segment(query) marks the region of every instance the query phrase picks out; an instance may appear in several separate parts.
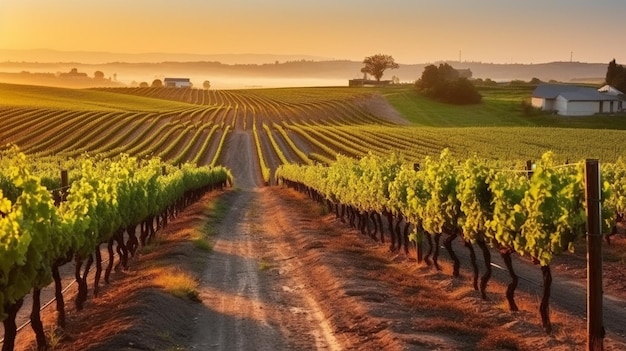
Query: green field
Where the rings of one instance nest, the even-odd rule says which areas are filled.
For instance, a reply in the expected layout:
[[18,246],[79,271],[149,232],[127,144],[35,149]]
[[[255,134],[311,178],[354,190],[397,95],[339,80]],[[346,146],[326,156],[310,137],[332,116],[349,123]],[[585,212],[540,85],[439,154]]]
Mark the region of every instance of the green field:
[[446,104],[431,100],[418,94],[415,90],[410,88],[394,89],[385,89],[379,91],[393,106],[415,125],[434,127],[476,127],[487,126],[494,127],[498,126],[507,127],[549,127],[572,128],[609,129],[626,129],[626,114],[595,116],[583,116],[577,117],[553,115],[548,113],[536,112],[530,115],[525,115],[522,110],[522,102],[530,103],[530,97],[534,87],[529,85],[515,86],[502,85],[495,87],[480,87],[479,91],[483,96],[483,101],[480,105],[460,106]]
[[[482,87],[483,104],[469,106],[447,105],[419,96],[411,86],[380,88],[300,88],[236,90],[169,89],[165,88],[117,88],[82,90],[0,84],[0,139],[3,145],[14,143],[27,153],[48,156],[74,157],[84,153],[111,156],[124,153],[142,157],[154,155],[176,163],[187,161],[202,164],[218,164],[228,150],[233,134],[245,133],[255,145],[266,175],[286,161],[293,162],[332,161],[338,153],[358,157],[370,152],[381,155],[395,151],[404,155],[409,161],[417,161],[428,155],[435,156],[448,147],[459,159],[477,153],[480,157],[518,163],[527,159],[536,160],[546,151],[553,150],[558,161],[576,161],[592,157],[609,163],[626,154],[626,115],[578,117],[564,117],[538,112],[524,113],[521,102],[529,101],[533,86],[512,86]],[[367,103],[373,95],[381,95],[411,123],[406,126],[393,125],[379,109],[373,108]]]

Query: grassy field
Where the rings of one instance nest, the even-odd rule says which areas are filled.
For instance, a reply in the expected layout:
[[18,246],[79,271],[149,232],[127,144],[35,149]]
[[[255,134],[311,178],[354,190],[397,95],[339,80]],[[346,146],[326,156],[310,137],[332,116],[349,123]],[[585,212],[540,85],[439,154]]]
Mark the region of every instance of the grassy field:
[[530,103],[530,97],[534,87],[525,85],[509,87],[505,85],[491,88],[487,87],[478,88],[483,97],[483,101],[480,105],[460,106],[446,104],[434,101],[420,95],[413,88],[400,88],[380,89],[379,92],[402,114],[415,125],[434,127],[479,127],[483,126],[498,127],[547,127],[601,129],[626,129],[626,114],[595,116],[569,117],[537,112],[526,116],[522,110],[522,102]]

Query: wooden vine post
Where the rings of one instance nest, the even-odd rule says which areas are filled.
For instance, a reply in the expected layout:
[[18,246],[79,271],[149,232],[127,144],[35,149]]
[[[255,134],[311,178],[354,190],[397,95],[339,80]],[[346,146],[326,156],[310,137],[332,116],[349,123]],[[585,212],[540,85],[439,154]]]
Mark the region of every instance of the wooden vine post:
[[[421,263],[423,259],[424,256],[423,251],[423,232],[421,237],[420,239],[420,235],[419,231],[421,228],[421,226],[416,226],[415,228],[416,234],[417,234],[415,243],[416,247],[416,259],[417,263]],[[420,171],[420,164],[418,163],[414,163],[413,166],[414,171],[416,172]]]
[[588,278],[587,285],[587,351],[599,351],[603,350],[603,340],[605,333],[603,325],[603,304],[602,281],[602,251],[601,204],[601,187],[599,163],[598,160],[588,159],[585,165],[586,200],[587,208],[587,274]]

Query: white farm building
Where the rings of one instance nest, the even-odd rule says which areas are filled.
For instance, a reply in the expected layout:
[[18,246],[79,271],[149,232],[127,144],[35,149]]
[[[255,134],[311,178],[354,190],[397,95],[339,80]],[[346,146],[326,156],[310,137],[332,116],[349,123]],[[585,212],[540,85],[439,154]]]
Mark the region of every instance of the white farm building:
[[610,113],[623,112],[626,106],[623,99],[624,94],[613,87],[607,85],[599,89],[588,87],[560,84],[541,84],[533,91],[532,96],[531,103],[533,107],[539,108],[544,111],[552,111],[560,115],[569,116],[583,116],[592,115],[600,113]]
[[164,78],[164,82],[163,82],[165,87],[185,88],[189,88],[191,87],[191,83],[189,78]]

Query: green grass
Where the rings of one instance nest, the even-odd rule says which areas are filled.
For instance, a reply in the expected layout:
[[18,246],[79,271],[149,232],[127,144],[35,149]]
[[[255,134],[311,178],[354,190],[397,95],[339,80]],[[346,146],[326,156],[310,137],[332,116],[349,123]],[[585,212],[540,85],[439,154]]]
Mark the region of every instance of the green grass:
[[159,99],[91,90],[22,85],[0,83],[0,98],[1,106],[77,110],[94,111],[136,111],[161,112],[193,106],[194,105]]
[[522,116],[520,107],[522,101],[517,91],[504,95],[500,93],[489,93],[483,92],[483,102],[477,105],[461,106],[441,103],[420,95],[412,87],[403,89],[380,89],[381,94],[406,118],[415,125],[435,127],[497,126],[533,126],[533,122]]
[[197,248],[204,251],[209,252],[213,251],[213,247],[212,245],[207,239],[203,238],[197,238],[192,240],[193,245]]
[[433,127],[549,127],[572,128],[609,129],[626,129],[626,114],[576,117],[559,116],[546,113],[538,113],[528,116],[523,113],[521,107],[522,102],[529,102],[534,86],[500,86],[496,87],[483,87],[478,89],[483,96],[483,103],[475,105],[461,106],[441,103],[420,95],[411,87],[399,88],[378,89],[379,93],[385,97],[402,115],[415,125]]
[[223,220],[227,213],[228,208],[223,199],[217,198],[209,206],[207,213],[207,218],[203,225],[198,230],[194,230],[191,239],[194,246],[199,249],[210,253],[213,249],[213,245],[209,239],[218,233],[218,226]]

